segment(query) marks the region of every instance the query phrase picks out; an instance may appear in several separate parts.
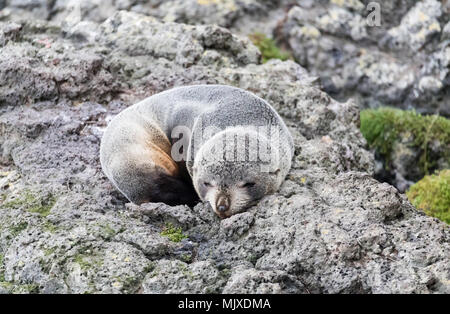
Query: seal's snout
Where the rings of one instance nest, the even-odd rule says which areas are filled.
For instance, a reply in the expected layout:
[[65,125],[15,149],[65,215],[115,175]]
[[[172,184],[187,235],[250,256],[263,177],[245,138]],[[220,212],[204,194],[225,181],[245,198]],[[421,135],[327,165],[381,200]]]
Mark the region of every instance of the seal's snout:
[[228,196],[222,194],[218,196],[216,203],[216,208],[218,212],[223,213],[227,212],[229,210],[230,206],[230,200]]

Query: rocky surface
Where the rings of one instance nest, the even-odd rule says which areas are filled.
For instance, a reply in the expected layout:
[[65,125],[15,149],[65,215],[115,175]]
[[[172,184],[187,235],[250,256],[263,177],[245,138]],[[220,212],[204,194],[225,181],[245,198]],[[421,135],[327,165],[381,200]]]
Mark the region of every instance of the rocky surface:
[[[0,24],[0,141],[1,162],[0,185],[0,292],[81,293],[166,293],[170,292],[265,293],[420,293],[449,292],[449,228],[444,224],[417,211],[394,187],[373,180],[373,157],[365,148],[365,142],[360,133],[358,105],[351,101],[338,103],[319,89],[316,80],[295,62],[274,60],[261,64],[258,50],[246,39],[217,26],[195,26],[166,22],[134,13],[121,11],[102,23],[80,22],[68,28],[44,22],[4,22]],[[267,197],[246,212],[221,221],[205,203],[192,208],[150,203],[138,206],[129,203],[116,191],[101,171],[98,157],[100,140],[106,124],[114,115],[137,100],[174,86],[198,83],[229,84],[247,89],[266,99],[283,115],[295,139],[296,152],[292,169],[280,191]],[[178,243],[160,234],[168,223],[180,228],[187,237]]]
[[288,0],[152,0],[148,1],[138,0],[101,0],[58,0],[54,1],[40,0],[25,1],[21,0],[6,0],[0,3],[0,10],[3,6],[0,18],[7,19],[36,18],[50,20],[60,23],[76,23],[83,21],[103,22],[118,10],[125,10],[155,17],[163,21],[191,24],[216,24],[223,27],[238,29],[243,32],[249,32],[263,29],[270,33],[276,25],[279,19],[282,19],[285,13],[285,6],[293,2]]
[[380,26],[368,26],[368,19],[367,1],[333,1],[327,6],[301,1],[290,10],[284,23],[281,37],[288,42],[297,61],[308,68],[312,73],[321,77],[325,89],[340,100],[349,97],[358,98],[363,107],[376,107],[380,105],[388,105],[406,109],[414,108],[423,113],[439,113],[446,116],[450,116],[450,96],[448,92],[450,81],[450,43],[448,35],[448,23],[450,19],[450,7],[448,3],[435,0],[423,1],[385,1],[381,3]]
[[[98,25],[120,9],[155,17],[158,21],[202,25],[216,24],[230,29],[233,33],[248,36],[257,33],[262,33],[276,40],[281,46],[290,52],[294,60],[319,79],[320,85],[330,96],[342,102],[352,99],[362,108],[374,108],[382,106],[390,106],[403,109],[413,109],[425,114],[438,114],[450,118],[450,2],[434,0],[395,0],[377,2],[366,0],[195,0],[113,0],[102,1],[80,0],[5,0],[0,2],[0,20],[20,21],[34,19],[45,19],[61,25],[66,38],[94,42]],[[402,192],[418,178],[404,173],[403,169],[412,169],[412,173],[421,173],[417,164],[410,166],[409,157],[404,154],[403,146],[399,146],[399,160],[392,168],[376,167],[376,177],[393,184]],[[70,78],[70,82],[85,79],[91,75],[98,83],[96,93],[107,94],[118,89],[109,85],[109,78],[102,73],[83,73],[77,78]],[[43,70],[51,81],[48,85],[36,87],[43,93],[53,93],[65,76],[62,72],[54,81],[51,74]],[[6,34],[0,34],[0,44],[8,36],[14,36],[15,32],[13,28]],[[89,99],[88,91],[78,90],[77,94],[85,94],[85,99]],[[81,58],[79,62],[98,62],[98,60]],[[25,88],[27,81],[13,87],[17,89]],[[193,47],[186,42],[184,53]],[[22,60],[20,66],[26,67],[26,60]],[[379,164],[384,165],[383,159],[377,158]],[[194,51],[192,58],[199,58]],[[20,97],[28,97],[25,91]],[[6,65],[5,72],[9,67],[17,65]],[[377,18],[374,9],[380,13]]]
[[332,96],[342,101],[352,97],[363,107],[375,107],[387,105],[405,109],[412,108],[425,113],[437,113],[450,117],[450,5],[449,1],[427,0],[420,1],[408,0],[380,2],[379,25],[371,13],[373,0],[326,0],[322,1],[300,0],[154,0],[150,1],[132,0],[111,1],[63,0],[52,1],[40,0],[27,1],[19,0],[6,0],[0,3],[0,19],[7,20],[42,18],[62,24],[70,28],[75,27],[89,29],[94,27],[91,22],[102,22],[119,10],[126,10],[152,16],[162,21],[192,24],[214,24],[231,29],[235,33],[247,35],[256,32],[261,32],[276,38],[292,51],[295,60],[316,76],[320,77],[324,89]]

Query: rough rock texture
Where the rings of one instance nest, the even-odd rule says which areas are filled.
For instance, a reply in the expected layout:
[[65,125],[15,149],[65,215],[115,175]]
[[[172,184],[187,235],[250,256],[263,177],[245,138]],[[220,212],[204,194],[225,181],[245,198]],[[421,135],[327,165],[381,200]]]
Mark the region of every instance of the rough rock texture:
[[[66,30],[44,22],[0,23],[1,54],[0,81],[0,145],[1,159],[0,188],[0,292],[84,293],[129,292],[158,293],[176,292],[283,293],[326,293],[449,292],[449,230],[446,225],[419,212],[394,188],[372,179],[373,157],[364,148],[366,144],[359,131],[359,110],[354,102],[336,102],[318,88],[314,79],[298,63],[275,60],[259,65],[259,52],[250,42],[216,26],[194,26],[172,23],[161,23],[153,18],[127,12],[120,12],[94,28],[80,26]],[[296,149],[293,167],[279,193],[265,197],[258,205],[243,213],[221,221],[204,203],[192,208],[150,203],[139,206],[127,203],[101,172],[98,158],[100,138],[107,122],[117,113],[137,100],[170,87],[197,83],[229,84],[247,89],[268,100],[284,117],[294,136]],[[168,223],[181,228],[188,238],[173,243],[160,233]]]
[[[81,42],[95,42],[98,25],[119,10],[126,10],[154,17],[160,21],[202,25],[215,24],[230,29],[233,33],[247,36],[256,33],[263,33],[276,39],[278,44],[291,51],[293,58],[313,75],[319,78],[321,88],[338,101],[346,101],[351,98],[362,108],[385,106],[391,106],[403,109],[414,109],[421,113],[442,115],[450,118],[450,2],[435,0],[399,0],[379,1],[379,24],[375,24],[373,1],[365,0],[155,0],[148,1],[138,0],[55,0],[2,0],[0,4],[0,20],[22,21],[36,19],[47,19],[61,26],[65,38]],[[66,68],[55,78],[55,69],[33,68],[24,57],[18,65],[0,64],[4,72],[10,72],[11,67],[33,72],[36,77],[31,80],[40,80],[39,75],[45,76],[45,80],[37,84],[23,82],[8,88],[17,90],[23,100],[30,97],[26,92],[20,93],[21,89],[37,88],[41,93],[29,92],[37,97],[49,98],[61,93],[56,91],[67,82],[78,84],[80,80],[94,79],[96,83],[91,92],[103,94],[106,100],[119,89],[111,84],[107,73],[93,71],[80,74],[77,78],[66,78],[73,70]],[[377,166],[377,177],[393,183],[401,192],[412,183],[404,174],[399,176],[390,173],[403,173],[402,169],[410,169],[407,159],[403,159],[404,154],[400,154],[400,162],[395,164],[393,170]],[[181,45],[174,43],[174,49],[168,53],[178,53],[178,62],[181,54],[191,54],[180,58],[191,64],[193,59],[200,57],[201,48],[191,43],[190,38]],[[14,25],[0,33],[0,45],[18,33]],[[88,55],[85,61],[83,56],[78,63],[92,62],[98,66],[102,61]],[[135,76],[148,75],[130,65],[125,69]],[[82,94],[85,101],[90,99],[89,90],[72,91],[74,97]],[[138,51],[152,47],[154,43],[148,43],[146,48],[140,42],[132,48]],[[140,35],[144,37],[149,31],[141,30]],[[47,45],[51,43],[41,39],[40,44]],[[5,94],[8,99],[16,96]],[[216,58],[208,54],[206,58]],[[158,48],[152,52],[158,54]],[[382,160],[376,159],[382,165]]]
[[358,97],[363,107],[375,107],[379,105],[389,105],[401,108],[415,108],[420,112],[450,115],[450,43],[446,26],[450,19],[450,8],[448,3],[434,0],[422,1],[385,1],[381,2],[381,26],[369,26],[366,19],[369,13],[366,9],[367,1],[331,1],[329,5],[324,7],[317,3],[302,0],[290,10],[284,23],[281,37],[288,42],[297,61],[313,73],[321,77],[324,88],[337,98]]
[[[271,32],[279,20],[283,18],[286,5],[293,2],[289,0],[152,0],[148,1],[142,0],[62,0],[51,1],[41,0],[24,1],[20,0],[5,0],[3,12],[0,13],[0,18],[8,19],[25,18],[35,18],[51,20],[60,23],[76,23],[84,21],[102,22],[119,10],[125,10],[153,16],[166,22],[174,22],[190,24],[216,24],[223,27],[238,29],[244,33],[263,29]],[[2,5],[0,1],[0,10]]]
[[88,31],[94,27],[92,22],[102,22],[119,10],[127,10],[155,17],[163,21],[191,24],[216,24],[230,29],[236,33],[247,35],[254,32],[261,32],[276,38],[290,48],[296,61],[320,78],[326,91],[339,100],[345,100],[351,97],[358,99],[359,106],[372,107],[387,105],[403,108],[414,108],[423,113],[438,113],[450,117],[450,5],[449,1],[427,0],[394,0],[380,2],[380,24],[373,26],[374,18],[369,15],[373,9],[369,0],[326,0],[322,1],[302,0],[162,0],[143,1],[139,0],[104,1],[96,0],[59,0],[55,1],[39,0],[28,1],[18,0],[5,0],[0,18],[9,20],[38,18],[52,20],[70,29],[77,28]]

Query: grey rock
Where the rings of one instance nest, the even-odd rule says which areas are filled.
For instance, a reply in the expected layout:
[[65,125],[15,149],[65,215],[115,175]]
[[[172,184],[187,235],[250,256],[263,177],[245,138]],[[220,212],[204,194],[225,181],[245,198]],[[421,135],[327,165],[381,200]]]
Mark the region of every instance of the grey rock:
[[[220,50],[225,50],[229,56],[239,65],[245,65],[251,63],[256,63],[260,57],[258,49],[253,46],[248,39],[239,38],[227,30],[214,26],[201,26],[195,27],[181,24],[171,23],[161,23],[152,18],[141,18],[135,13],[120,11],[102,24],[99,40],[109,46],[118,47],[128,54],[137,56],[142,55],[148,55],[175,61],[175,63],[185,67],[190,66],[197,62],[204,63],[208,63],[203,57],[205,50],[209,49]],[[129,33],[134,33],[143,40],[137,42],[135,37],[130,37]],[[219,61],[226,63],[228,61],[223,59]],[[144,22],[145,27],[141,26]]]
[[[0,16],[6,19],[28,18],[49,19],[58,23],[77,23],[81,21],[87,21],[101,23],[118,11],[125,10],[155,17],[166,22],[173,22],[191,24],[211,24],[238,29],[243,32],[249,32],[253,30],[267,29],[267,33],[271,32],[279,19],[283,17],[284,9],[280,5],[287,5],[291,1],[283,0],[227,0],[223,1],[209,0],[157,0],[145,1],[141,0],[99,1],[79,0],[75,1],[67,0],[45,1],[47,0],[25,1],[5,0],[5,9]],[[270,20],[270,26],[266,27],[268,23],[262,19]]]
[[442,39],[450,39],[450,22],[448,22],[444,27],[442,31]]
[[[449,229],[445,224],[418,211],[393,187],[373,180],[374,161],[359,130],[359,110],[355,101],[338,102],[319,89],[315,78],[294,62],[274,60],[264,64],[259,64],[259,52],[249,41],[217,26],[197,26],[161,22],[135,13],[119,12],[92,30],[96,43],[63,34],[50,23],[22,22],[18,36],[5,40],[0,59],[7,68],[0,68],[0,187],[0,292],[15,293],[37,292],[44,293],[248,293],[254,292],[267,293],[448,293],[449,257]],[[192,208],[151,203],[138,206],[128,203],[102,173],[98,158],[100,138],[108,121],[122,109],[147,96],[174,86],[200,83],[228,84],[249,90],[270,102],[284,118],[293,135],[296,149],[292,169],[279,192],[266,197],[246,212],[221,221],[206,204],[199,204]],[[160,233],[167,222],[179,227],[187,238],[175,243]]]
[[448,95],[443,89],[448,83],[448,65],[438,59],[444,59],[449,42],[445,40],[445,32],[440,36],[441,31],[444,27],[441,17],[445,14],[448,18],[448,12],[443,12],[440,2],[434,0],[418,2],[413,6],[409,3],[402,6],[402,10],[397,10],[395,14],[410,9],[396,17],[401,19],[400,25],[395,24],[391,13],[385,12],[391,1],[381,4],[381,26],[368,27],[366,20],[367,13],[363,10],[351,9],[346,6],[344,1],[337,1],[325,7],[318,5],[305,6],[301,2],[290,10],[284,23],[280,37],[290,45],[296,60],[313,74],[321,77],[322,85],[332,96],[342,100],[352,97],[357,98],[362,107],[376,107],[382,105],[389,105],[405,109],[414,108],[423,113],[438,113],[449,116]]
[[232,293],[251,294],[268,294],[291,293],[310,293],[297,278],[282,271],[273,271],[257,270],[253,268],[247,268],[243,265],[234,268],[232,274],[223,290],[223,293],[227,293],[234,294]]
[[12,22],[8,23],[7,23],[1,27],[2,31],[0,34],[0,47],[4,46],[9,40],[13,40],[17,38],[18,33],[20,32],[21,26],[22,25]]
[[[261,32],[276,39],[285,46],[289,46],[297,62],[304,66],[314,75],[320,77],[324,89],[341,102],[351,97],[359,99],[360,106],[365,108],[387,105],[408,109],[413,108],[425,113],[439,113],[446,116],[450,116],[449,97],[445,90],[449,83],[449,67],[446,63],[445,51],[448,47],[448,18],[450,11],[449,5],[436,0],[416,1],[412,0],[386,1],[380,5],[381,25],[369,26],[370,0],[316,2],[308,0],[289,1],[285,0],[270,1],[264,0],[228,0],[224,1],[206,0],[162,0],[80,1],[63,0],[51,1],[10,1],[5,1],[5,8],[0,15],[0,19],[17,20],[47,19],[58,23],[67,37],[95,43],[95,23],[103,22],[121,10],[144,14],[165,22],[174,22],[195,25],[217,25],[229,28],[232,32],[246,35],[256,32]],[[201,50],[194,42],[173,45],[184,55],[181,59],[191,64],[193,58],[198,58]],[[434,89],[442,85],[439,90],[433,93],[423,87],[428,77],[435,77]],[[206,52],[203,57],[210,60],[218,57],[212,52]]]
[[426,0],[417,3],[402,19],[399,26],[390,29],[387,33],[385,39],[391,47],[393,49],[397,49],[402,46],[406,46],[413,51],[416,51],[424,45],[432,36],[440,33],[441,29],[438,19],[442,14],[440,2],[435,0]]
[[[36,28],[39,33],[32,39],[23,34],[28,30],[15,28],[19,33],[16,40],[12,39],[2,49],[0,53],[0,89],[1,93],[0,100],[0,105],[14,105],[28,103],[36,101],[72,99],[76,98],[86,100],[95,94],[110,99],[111,93],[119,87],[113,80],[112,75],[102,66],[103,60],[102,54],[84,50],[76,51],[72,44],[67,43],[63,40],[59,40],[53,32],[53,28],[49,25],[41,28],[38,23],[31,22],[27,25],[23,24],[22,28]],[[64,59],[72,59],[70,63],[64,63]],[[6,30],[10,32],[10,26],[6,25]],[[91,84],[86,84],[87,80]]]
[[210,261],[203,261],[195,262],[191,264],[187,264],[180,261],[160,260],[155,267],[153,271],[147,274],[142,284],[143,289],[142,293],[220,293],[226,282],[227,273],[217,269],[214,263]]

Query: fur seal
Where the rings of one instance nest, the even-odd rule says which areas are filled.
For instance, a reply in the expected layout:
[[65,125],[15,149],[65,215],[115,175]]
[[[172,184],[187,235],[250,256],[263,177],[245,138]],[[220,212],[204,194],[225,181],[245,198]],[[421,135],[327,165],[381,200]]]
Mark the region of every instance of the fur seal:
[[200,199],[209,202],[216,214],[223,218],[228,217],[245,209],[254,204],[265,195],[275,192],[280,186],[291,167],[291,161],[294,151],[293,139],[281,117],[268,103],[259,97],[245,90],[225,85],[195,85],[174,88],[149,97],[119,113],[108,125],[102,138],[100,149],[100,159],[103,171],[117,189],[121,192],[132,202],[138,204],[146,202],[163,202],[170,205],[186,204],[192,206]]

